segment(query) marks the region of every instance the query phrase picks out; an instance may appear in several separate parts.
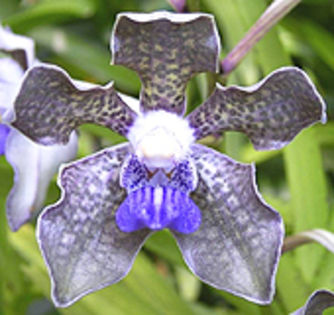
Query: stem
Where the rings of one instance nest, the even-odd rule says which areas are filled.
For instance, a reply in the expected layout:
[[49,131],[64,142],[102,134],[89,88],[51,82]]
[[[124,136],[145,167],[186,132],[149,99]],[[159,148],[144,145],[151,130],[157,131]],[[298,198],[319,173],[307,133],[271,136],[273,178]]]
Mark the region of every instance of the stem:
[[290,12],[301,0],[275,0],[265,11],[257,21],[240,41],[226,57],[222,60],[221,65],[224,76],[232,71],[239,63],[242,59],[263,36],[282,18]]
[[314,242],[314,240],[303,237],[305,236],[297,235],[292,235],[294,236],[289,236],[284,239],[284,241],[282,249],[282,254],[283,254],[300,246],[306,244],[313,242]]
[[315,229],[313,230],[304,231],[299,233],[285,238],[282,250],[282,254],[286,252],[294,249],[302,245],[313,242],[317,242],[323,246],[329,251],[334,252],[334,234],[330,232],[323,229]]

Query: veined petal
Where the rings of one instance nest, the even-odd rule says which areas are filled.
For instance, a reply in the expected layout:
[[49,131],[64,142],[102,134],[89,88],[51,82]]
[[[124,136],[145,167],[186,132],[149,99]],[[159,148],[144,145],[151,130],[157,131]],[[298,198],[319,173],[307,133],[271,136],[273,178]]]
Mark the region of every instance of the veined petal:
[[190,235],[174,234],[186,262],[191,270],[203,281],[215,287],[232,293],[257,303],[264,304],[270,303],[274,293],[274,279],[283,239],[283,225],[280,215],[264,203],[256,189],[254,169],[253,165],[240,164],[213,150],[197,144],[192,147],[193,152],[192,156],[199,172],[199,183],[198,187],[191,196],[202,212],[202,221],[198,230]]
[[168,175],[162,170],[157,170],[153,173],[150,174],[144,164],[140,162],[137,156],[131,153],[127,158],[122,166],[120,185],[126,189],[128,193],[146,186],[150,186],[154,187],[159,186],[167,186],[173,189],[175,189],[187,194],[192,191],[197,187],[198,179],[196,169],[192,161],[190,160],[184,160],[176,164],[173,169]]
[[138,160],[137,156],[133,154],[129,154],[124,160],[121,171],[120,178],[120,185],[126,189],[129,194],[132,191],[148,185],[149,181],[149,178],[147,170],[143,164]]
[[286,67],[275,71],[258,84],[248,88],[242,88],[233,86],[226,88],[218,85],[216,89],[209,99],[188,116],[189,124],[196,130],[195,135],[198,139],[210,134],[228,130],[241,131],[248,135],[257,150],[268,150],[281,148],[290,142],[302,129],[319,121],[325,123],[326,119],[324,102],[305,72],[295,67]]
[[41,249],[52,279],[52,294],[55,304],[60,307],[66,307],[85,295],[89,293],[121,280],[128,273],[143,242],[150,233],[147,229],[131,233],[124,233],[120,231],[115,222],[115,212],[125,197],[125,190],[121,188],[119,184],[120,166],[131,149],[127,143],[105,150],[86,158],[68,165],[62,171],[59,178],[59,185],[62,189],[62,197],[58,203],[47,208],[39,218],[37,231],[37,235]]
[[197,172],[196,167],[191,159],[187,159],[183,161],[182,161],[176,165],[171,175],[170,174],[170,179],[169,186],[186,193],[189,193],[196,189],[196,188],[198,184],[198,176]]
[[21,65],[22,70],[26,70],[28,67],[32,66],[35,58],[34,47],[34,41],[28,37],[12,33],[9,28],[5,28],[0,25],[0,50],[8,53]]
[[15,174],[14,181],[14,185],[8,197],[6,206],[8,222],[12,230],[17,230],[40,210],[43,204],[48,187],[51,179],[57,171],[61,163],[67,162],[71,160],[76,156],[77,148],[77,136],[75,132],[71,134],[69,143],[65,145],[44,146],[36,144],[15,129],[12,129],[7,140],[5,153],[8,161],[14,169]]
[[220,45],[219,39],[213,17],[207,14],[181,14],[165,12],[155,12],[150,14],[138,13],[123,13],[118,15],[111,39],[111,48],[113,56],[113,63],[123,65],[136,71],[142,80],[141,103],[141,111],[161,109],[181,114],[185,112],[185,89],[188,81],[195,73],[208,71],[215,72],[218,68],[218,60]]
[[306,304],[301,308],[291,314],[292,315],[322,315],[325,310],[330,307],[334,307],[334,296],[333,292],[326,290],[317,290],[310,296]]
[[146,186],[131,192],[117,210],[116,215],[116,222],[119,228],[125,232],[131,232],[145,228],[153,230],[160,230],[165,228],[169,228],[175,231],[186,234],[195,232],[200,225],[201,219],[201,215],[200,211],[194,202],[189,197],[186,193],[180,191],[167,186],[162,187],[160,186],[154,187],[150,186]]
[[81,83],[79,86],[59,67],[44,64],[31,68],[27,73],[19,93],[14,104],[16,119],[12,124],[18,129],[33,140],[39,143],[47,145],[59,143],[65,144],[68,140],[70,133],[80,125],[86,123],[94,123],[108,127],[121,134],[126,135],[136,115],[121,99],[110,84],[104,87],[97,86],[92,88],[88,85],[86,89]]

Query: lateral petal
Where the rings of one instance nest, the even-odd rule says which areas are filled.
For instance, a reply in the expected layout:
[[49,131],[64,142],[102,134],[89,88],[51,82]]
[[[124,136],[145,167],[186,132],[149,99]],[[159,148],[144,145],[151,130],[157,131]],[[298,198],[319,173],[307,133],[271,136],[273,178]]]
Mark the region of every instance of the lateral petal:
[[122,135],[126,135],[129,128],[131,126],[136,115],[121,99],[110,84],[105,87],[96,86],[92,87],[89,85],[78,84],[70,78],[66,72],[57,66],[43,64],[32,68],[28,71],[22,84],[22,86],[14,104],[16,119],[13,123],[13,125],[31,139],[41,144],[50,145],[58,143],[66,144],[68,140],[70,133],[80,125],[86,123],[94,123],[108,127]]
[[202,220],[200,227],[196,232],[187,235],[176,233],[174,235],[183,254],[185,261],[191,270],[203,281],[219,289],[227,291],[260,304],[266,304],[271,302],[274,292],[274,279],[283,240],[283,227],[282,220],[279,214],[264,203],[256,188],[254,166],[239,163],[213,150],[200,145],[194,145],[192,155],[199,173],[199,185],[192,195],[193,200],[201,210]]
[[129,144],[122,144],[95,154],[64,167],[59,178],[59,184],[62,189],[62,196],[59,202],[47,208],[39,218],[37,231],[37,235],[41,249],[52,279],[52,294],[54,302],[58,307],[66,307],[87,294],[119,281],[128,273],[141,246],[150,233],[147,229],[131,233],[121,232],[115,222],[115,213],[118,207],[125,197],[125,190],[120,187],[119,182],[120,168],[123,161],[129,152]]
[[326,118],[324,102],[306,73],[295,67],[286,67],[275,71],[258,84],[247,88],[243,88],[235,86],[225,87],[218,85],[208,100],[187,116],[190,124],[195,130],[195,137],[199,139],[210,134],[230,130],[243,132],[248,135],[257,150],[268,150],[279,149],[286,145],[303,129],[319,121],[325,124]]

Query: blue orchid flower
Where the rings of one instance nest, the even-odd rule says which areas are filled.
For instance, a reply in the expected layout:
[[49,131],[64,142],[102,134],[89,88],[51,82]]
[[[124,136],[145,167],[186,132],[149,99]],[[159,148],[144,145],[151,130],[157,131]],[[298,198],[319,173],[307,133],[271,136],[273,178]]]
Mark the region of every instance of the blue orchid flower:
[[0,154],[5,155],[7,160],[13,168],[15,173],[14,180],[14,185],[9,194],[6,207],[8,221],[11,229],[15,231],[19,229],[23,224],[29,220],[42,208],[49,183],[61,163],[70,161],[76,156],[77,146],[77,137],[75,131],[71,134],[68,145],[55,145],[47,147],[37,144],[9,125],[12,120],[14,115],[13,104],[14,100],[25,72],[29,68],[38,63],[34,55],[34,44],[32,40],[26,37],[14,34],[10,30],[0,26],[0,51],[4,53],[4,57],[0,59]]
[[16,119],[12,125],[38,143],[48,145],[67,143],[70,133],[81,124],[93,123],[107,127],[128,138],[129,142],[109,148],[63,167],[59,176],[59,185],[62,191],[61,199],[55,204],[46,208],[39,218],[37,232],[40,247],[52,278],[52,295],[56,306],[65,307],[87,294],[121,280],[130,270],[136,255],[147,238],[155,231],[168,228],[176,240],[187,265],[201,280],[213,286],[260,304],[270,303],[274,293],[274,282],[284,234],[281,216],[263,201],[256,187],[254,165],[243,164],[195,142],[207,135],[229,130],[241,131],[248,135],[257,150],[277,149],[286,145],[304,128],[318,121],[325,122],[325,105],[308,76],[296,67],[281,68],[254,86],[246,88],[217,86],[213,93],[202,105],[185,117],[185,87],[190,78],[198,72],[217,72],[220,46],[218,33],[212,16],[207,14],[176,14],[164,12],[156,12],[151,14],[126,13],[118,15],[111,38],[111,47],[114,64],[126,66],[139,74],[142,84],[139,113],[133,110],[119,97],[112,85],[82,89],[59,67],[43,64],[32,68],[27,73],[15,102]]

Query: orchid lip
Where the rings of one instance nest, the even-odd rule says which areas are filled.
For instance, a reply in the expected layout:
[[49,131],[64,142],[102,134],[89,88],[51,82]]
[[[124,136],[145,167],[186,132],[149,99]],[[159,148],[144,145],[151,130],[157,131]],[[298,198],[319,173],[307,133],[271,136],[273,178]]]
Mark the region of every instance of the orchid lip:
[[201,220],[201,214],[199,209],[191,199],[184,193],[169,187],[144,187],[130,193],[119,207],[116,213],[116,222],[119,228],[124,232],[132,232],[146,227],[152,230],[160,230],[164,228],[169,228],[178,232],[186,234],[193,233],[199,228]]

